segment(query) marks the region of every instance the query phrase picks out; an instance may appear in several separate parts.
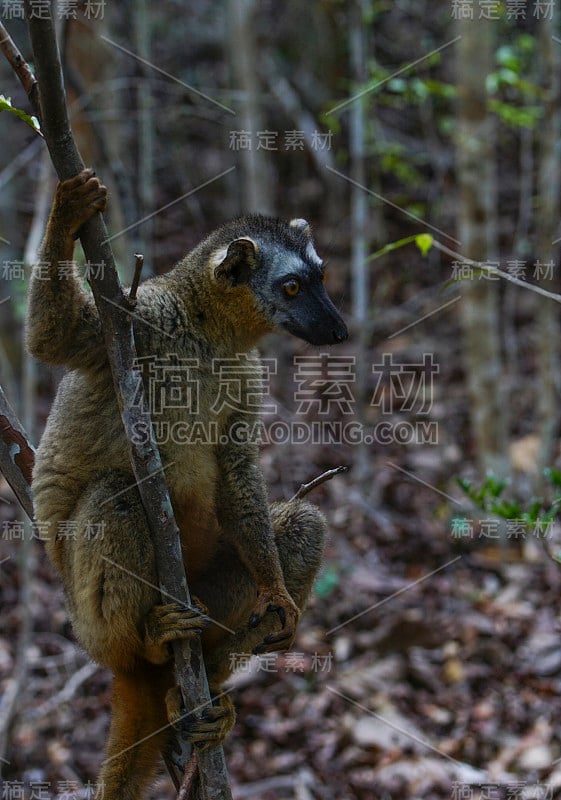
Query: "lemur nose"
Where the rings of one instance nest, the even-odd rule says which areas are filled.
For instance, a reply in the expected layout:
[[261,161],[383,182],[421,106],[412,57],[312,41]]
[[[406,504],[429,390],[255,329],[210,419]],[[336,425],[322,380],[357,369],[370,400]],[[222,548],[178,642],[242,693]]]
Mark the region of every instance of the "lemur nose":
[[333,337],[336,343],[340,343],[348,339],[348,331],[346,327],[343,327],[339,329],[332,332]]

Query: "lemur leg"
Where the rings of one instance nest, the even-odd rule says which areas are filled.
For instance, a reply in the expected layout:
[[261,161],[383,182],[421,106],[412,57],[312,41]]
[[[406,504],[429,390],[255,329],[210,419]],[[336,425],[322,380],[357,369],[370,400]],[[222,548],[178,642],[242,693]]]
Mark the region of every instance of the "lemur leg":
[[[203,634],[203,649],[208,672],[220,684],[231,672],[230,658],[232,654],[250,654],[254,652],[271,652],[283,649],[279,644],[280,621],[273,615],[264,618],[256,628],[248,626],[247,609],[254,603],[256,587],[252,577],[233,551],[227,558],[219,554],[216,559],[217,563],[209,568],[209,575],[201,580],[200,588],[196,583],[193,589],[208,607],[210,616],[218,619],[226,626],[235,631],[234,635],[212,624]],[[276,503],[271,506],[271,517],[286,587],[299,609],[303,609],[311,591],[314,580],[321,563],[327,530],[325,519],[317,508],[305,502]]]
[[160,664],[166,663],[171,655],[168,643],[178,638],[189,638],[200,634],[207,622],[206,611],[195,603],[189,608],[171,600],[161,605],[152,539],[133,476],[114,472],[103,476],[89,486],[78,505],[75,513],[76,535],[71,548],[65,549],[65,563],[63,573],[74,630],[81,643],[94,659],[116,671],[126,671],[134,668],[139,661]]
[[90,485],[80,500],[75,513],[76,535],[71,548],[65,548],[63,576],[66,585],[69,609],[76,635],[93,658],[114,671],[111,724],[105,759],[100,775],[98,795],[106,800],[138,800],[143,787],[151,780],[163,749],[171,744],[173,732],[166,715],[165,694],[174,683],[169,641],[197,636],[208,622],[203,610],[197,607],[187,608],[171,601],[160,604],[153,545],[139,496],[132,476],[115,472],[106,474]]
[[[210,617],[221,623],[210,625],[202,634],[203,649],[211,693],[216,698],[214,706],[190,721],[182,707],[179,691],[175,687],[167,695],[168,717],[181,731],[183,736],[193,743],[218,744],[224,740],[235,722],[235,713],[229,697],[222,692],[221,685],[234,669],[240,656],[283,649],[278,646],[280,622],[276,616],[269,615],[255,628],[248,626],[248,619],[255,602],[256,585],[233,546],[225,545],[200,581],[193,584],[192,588],[208,608]],[[292,502],[272,504],[271,513],[276,541],[287,590],[300,610],[304,608],[322,559],[326,535],[326,522],[318,509],[308,503]]]

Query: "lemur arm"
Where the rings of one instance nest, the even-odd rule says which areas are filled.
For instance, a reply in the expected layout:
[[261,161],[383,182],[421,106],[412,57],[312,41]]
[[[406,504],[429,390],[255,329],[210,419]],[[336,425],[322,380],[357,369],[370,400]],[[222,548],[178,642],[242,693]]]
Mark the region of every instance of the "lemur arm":
[[[92,214],[105,209],[107,191],[91,170],[86,170],[70,181],[58,185],[53,202],[38,265],[34,265],[30,282],[27,333],[27,342],[30,352],[40,360],[53,365],[63,364],[70,368],[86,368],[100,362],[104,352],[101,326],[95,305],[82,286],[75,267],[72,263],[75,236],[81,226]],[[79,188],[80,206],[72,200],[77,184]]]
[[219,521],[223,530],[235,545],[242,560],[254,578],[257,588],[257,598],[255,608],[250,620],[250,625],[256,625],[268,611],[278,613],[284,632],[277,636],[267,637],[265,641],[277,648],[291,645],[299,615],[299,611],[286,589],[270,517],[264,480],[258,462],[258,446],[252,443],[237,444],[229,435],[228,441],[219,446],[218,459],[220,474],[217,509]]

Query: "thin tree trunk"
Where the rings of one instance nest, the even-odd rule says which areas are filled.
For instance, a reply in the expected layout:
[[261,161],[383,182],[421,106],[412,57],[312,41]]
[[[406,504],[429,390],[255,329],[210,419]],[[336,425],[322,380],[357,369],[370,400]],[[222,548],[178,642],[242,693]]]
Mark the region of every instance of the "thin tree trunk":
[[[151,80],[154,71],[145,63],[139,62],[141,77],[137,90],[137,101],[139,114],[138,133],[138,186],[140,213],[140,219],[147,217],[154,211],[154,152],[153,143],[154,137],[153,102]],[[136,0],[135,11],[133,15],[136,46],[136,50],[144,62],[152,62],[151,44],[151,12],[152,4],[144,0]],[[143,254],[149,273],[153,275],[153,252],[154,218],[150,217],[144,221],[138,230],[138,251]]]
[[[561,49],[558,43],[553,41],[552,36],[558,29],[559,11],[554,3],[551,20],[546,13],[540,18],[539,39],[539,49],[542,64],[544,95],[544,115],[540,122],[538,160],[538,201],[536,217],[536,241],[538,257],[543,265],[553,261],[554,266],[550,275],[544,272],[540,278],[539,284],[552,291],[559,291],[559,247],[552,242],[559,236],[561,161],[560,139],[561,133]],[[559,384],[561,372],[560,353],[560,327],[557,309],[550,303],[537,301],[539,383],[538,388],[538,430],[540,441],[538,456],[537,484],[539,489],[542,482],[544,468],[552,465],[555,455],[560,417],[559,406]]]
[[[492,65],[493,27],[486,21],[464,19],[459,22],[459,34],[457,67],[459,102],[457,140],[457,175],[459,191],[459,235],[463,254],[476,261],[496,260],[498,256],[494,126],[487,108],[486,79]],[[504,375],[501,356],[500,337],[499,282],[475,275],[462,284],[462,313],[465,367],[472,427],[479,467],[483,473],[490,471],[503,476],[509,474],[508,447],[508,417],[504,400]]]
[[251,146],[239,150],[242,174],[242,184],[240,194],[241,212],[272,213],[272,192],[270,174],[270,166],[265,149],[258,149],[257,134],[264,129],[259,101],[261,87],[258,80],[257,59],[254,43],[254,27],[251,20],[255,9],[255,0],[228,0],[229,38],[230,56],[234,78],[240,92],[240,110],[236,118],[239,122],[239,129],[249,133]]
[[[365,97],[360,97],[352,102],[350,109],[349,132],[350,169],[352,181],[351,188],[351,263],[352,285],[352,309],[356,346],[356,395],[359,417],[363,420],[363,410],[368,384],[367,363],[369,286],[367,257],[368,253],[368,196],[362,187],[367,186],[366,163],[366,138]],[[349,44],[352,76],[357,88],[366,81],[366,48],[362,0],[353,0],[350,17]],[[360,486],[365,486],[369,476],[369,457],[367,445],[363,441],[358,447],[356,462],[356,480]]]

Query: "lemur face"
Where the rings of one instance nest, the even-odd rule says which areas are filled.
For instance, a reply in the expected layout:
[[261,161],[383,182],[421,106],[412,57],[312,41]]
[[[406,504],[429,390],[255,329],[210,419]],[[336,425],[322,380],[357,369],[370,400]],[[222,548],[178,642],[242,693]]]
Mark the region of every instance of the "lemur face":
[[245,285],[251,290],[261,314],[267,318],[273,329],[288,332],[315,346],[332,345],[345,341],[348,337],[347,327],[325,289],[325,268],[313,245],[310,228],[305,220],[295,219],[288,224],[275,219],[254,216],[247,218],[247,234],[236,239],[216,253],[212,262],[215,279],[230,287]]
[[311,242],[307,246],[304,258],[293,252],[280,249],[273,262],[270,273],[270,283],[268,288],[269,302],[274,308],[271,316],[275,327],[282,329],[315,346],[337,344],[347,339],[348,335],[347,327],[326,291],[325,284],[325,270]]
[[322,260],[316,252],[308,223],[302,219],[294,219],[289,224],[289,228],[304,235],[306,242],[304,250],[297,250],[287,247],[283,242],[279,243],[278,251],[274,255],[269,269],[270,287],[274,308],[273,321],[276,326],[316,346],[340,343],[348,338],[347,327],[325,289],[325,268]]

